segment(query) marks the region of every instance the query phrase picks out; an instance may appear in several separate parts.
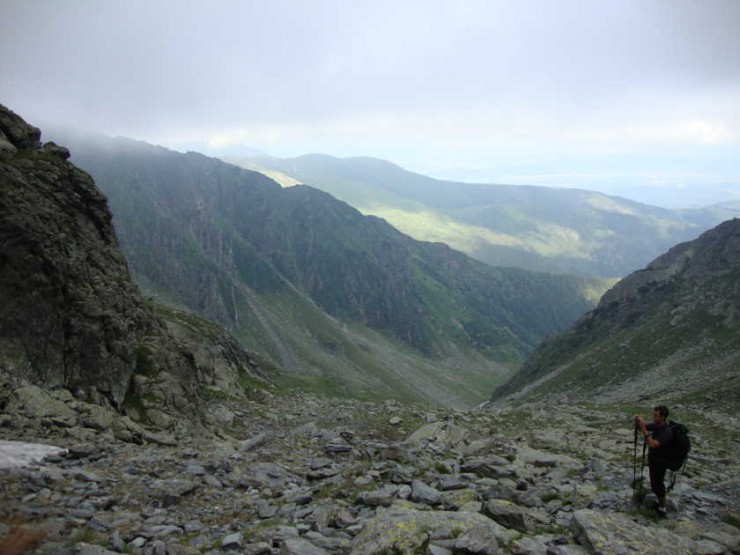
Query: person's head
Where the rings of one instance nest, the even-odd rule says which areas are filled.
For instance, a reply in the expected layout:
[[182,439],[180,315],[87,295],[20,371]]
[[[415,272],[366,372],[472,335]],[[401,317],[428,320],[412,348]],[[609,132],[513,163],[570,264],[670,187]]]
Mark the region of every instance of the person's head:
[[666,421],[668,417],[669,411],[666,406],[661,405],[653,408],[652,415],[653,420],[653,424],[657,426],[663,425]]

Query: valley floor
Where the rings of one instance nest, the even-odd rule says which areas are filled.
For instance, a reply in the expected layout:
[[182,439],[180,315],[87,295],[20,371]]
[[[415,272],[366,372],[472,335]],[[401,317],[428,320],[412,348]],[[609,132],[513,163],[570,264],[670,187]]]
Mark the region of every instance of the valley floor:
[[[8,550],[9,540],[20,535],[18,525],[41,532],[34,553],[251,554],[427,554],[736,553],[740,550],[737,422],[728,417],[675,410],[691,427],[694,450],[671,495],[668,518],[661,520],[633,504],[634,438],[630,423],[635,407],[531,406],[487,412],[437,410],[400,404],[321,399],[305,395],[285,397],[261,394],[251,401],[212,400],[208,408],[212,421],[190,437],[177,437],[160,431],[137,434],[133,425],[127,433],[111,432],[88,417],[85,428],[47,414],[44,418],[28,417],[17,404],[8,403],[1,418],[0,439],[57,445],[68,451],[27,466],[0,469],[0,551]],[[89,409],[81,403],[69,402],[80,414]]]

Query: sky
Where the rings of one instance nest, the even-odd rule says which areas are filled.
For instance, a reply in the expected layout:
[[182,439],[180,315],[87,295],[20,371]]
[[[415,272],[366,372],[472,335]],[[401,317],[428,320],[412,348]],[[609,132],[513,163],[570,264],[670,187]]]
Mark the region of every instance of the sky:
[[81,129],[136,138],[175,149],[234,155],[254,148],[280,158],[318,152],[341,156],[375,156],[430,176],[468,181],[581,187],[623,195],[657,204],[690,205],[740,198],[740,0],[473,0],[445,1],[255,0],[195,2],[184,0],[0,0],[0,101],[35,125],[72,125]]

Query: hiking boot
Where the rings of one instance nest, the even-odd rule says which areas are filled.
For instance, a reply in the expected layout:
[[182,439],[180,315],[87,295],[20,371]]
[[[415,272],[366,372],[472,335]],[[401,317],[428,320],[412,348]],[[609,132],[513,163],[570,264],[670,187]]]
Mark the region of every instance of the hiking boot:
[[656,506],[656,511],[659,518],[665,518],[667,515],[667,511],[666,507],[664,507],[658,506],[657,508]]

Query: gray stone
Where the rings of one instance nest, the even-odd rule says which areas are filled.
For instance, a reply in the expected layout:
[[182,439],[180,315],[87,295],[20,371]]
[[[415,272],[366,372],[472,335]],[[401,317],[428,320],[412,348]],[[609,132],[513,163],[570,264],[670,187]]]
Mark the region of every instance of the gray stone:
[[182,497],[190,494],[199,487],[198,483],[190,480],[178,479],[168,479],[166,480],[156,480],[150,485],[149,492],[151,497],[160,499],[165,506],[171,506],[180,503]]
[[415,502],[433,506],[441,504],[442,498],[440,492],[432,487],[419,480],[413,480],[411,487],[412,489],[410,499]]
[[466,460],[460,467],[462,472],[470,472],[482,476],[492,478],[512,478],[517,476],[516,468],[511,465],[508,460],[492,455],[484,457],[480,457]]
[[393,507],[386,510],[380,510],[376,516],[366,522],[362,530],[355,540],[352,555],[374,555],[385,552],[413,553],[427,543],[434,532],[443,529],[457,532],[462,535],[479,526],[490,530],[492,537],[511,539],[507,531],[488,518],[478,513],[439,511],[422,511]]
[[427,555],[453,555],[453,551],[445,547],[435,544],[430,544],[427,548]]
[[186,533],[199,533],[204,530],[205,527],[203,523],[198,520],[192,520],[187,522],[183,526],[183,528]]
[[13,155],[17,153],[17,148],[12,144],[0,129],[0,156],[9,156]]
[[3,106],[0,106],[0,131],[5,139],[18,149],[30,149],[39,148],[41,132],[38,128],[28,124],[21,118],[13,112]]
[[116,552],[122,553],[125,549],[125,543],[122,539],[118,530],[115,530],[111,536],[110,541],[111,548]]
[[485,503],[482,513],[489,517],[503,526],[517,530],[521,532],[528,532],[532,530],[534,525],[533,519],[520,507],[509,501],[498,499],[491,499]]
[[253,437],[243,441],[241,443],[239,446],[239,450],[243,452],[247,452],[252,450],[266,443],[267,439],[267,434],[263,432]]
[[145,537],[150,538],[159,539],[174,535],[179,535],[183,534],[183,529],[178,526],[170,525],[155,525],[153,526],[144,526],[139,529],[139,534]]
[[241,532],[237,532],[224,537],[221,543],[221,547],[226,550],[227,549],[241,549],[244,544],[243,536]]
[[444,475],[439,478],[437,488],[441,491],[449,491],[459,489],[464,489],[468,487],[468,483],[461,480],[457,477],[452,475]]
[[321,548],[302,538],[297,538],[295,539],[288,539],[283,542],[280,548],[280,555],[329,555],[329,552]]
[[46,153],[51,155],[56,156],[63,160],[67,160],[70,156],[70,152],[66,147],[60,146],[53,142],[50,141],[43,144],[42,148]]
[[333,459],[325,457],[313,457],[307,460],[308,466],[313,470],[323,469],[324,468],[333,465]]
[[128,545],[133,548],[142,548],[145,544],[146,546],[146,539],[142,537],[138,537],[134,539],[128,544]]
[[93,545],[85,543],[79,543],[75,545],[74,550],[75,555],[117,555],[116,552],[107,549],[101,546],[97,545]]
[[613,554],[650,553],[656,555],[670,555],[689,554],[694,552],[695,543],[669,530],[658,527],[646,527],[636,523],[622,514],[597,512],[589,509],[575,511],[571,526],[574,535],[580,544],[588,548],[591,553],[598,554]]
[[517,496],[517,503],[525,507],[533,508],[543,506],[544,504],[541,497],[541,492],[536,489],[530,489],[520,492]]
[[53,419],[56,424],[68,427],[76,426],[77,422],[77,413],[65,403],[54,398],[43,390],[35,385],[27,385],[20,388],[15,391],[14,399],[9,408],[9,411],[15,411],[23,414],[28,418],[34,418],[38,419],[45,418]]
[[272,518],[277,514],[279,507],[265,500],[260,500],[257,505],[258,517],[262,519],[268,519]]
[[99,476],[95,473],[90,471],[84,470],[76,470],[71,473],[73,478],[85,482],[89,482],[100,483],[105,480]]
[[285,487],[290,482],[298,484],[304,482],[301,478],[293,474],[278,464],[266,462],[258,462],[249,466],[239,478],[240,484],[248,487],[252,487],[277,489]]
[[457,538],[455,545],[455,549],[467,553],[477,555],[496,555],[498,552],[498,545],[495,530],[490,526],[481,524],[472,528]]
[[270,544],[263,542],[259,542],[257,543],[251,543],[244,546],[242,550],[242,555],[271,555],[272,551]]
[[289,539],[294,539],[299,537],[299,532],[296,528],[292,526],[279,525],[264,531],[264,532],[267,537],[271,539],[272,543],[280,545],[285,541]]
[[398,492],[398,487],[387,485],[380,489],[362,493],[357,497],[364,505],[373,507],[382,506],[387,507],[391,505]]
[[341,510],[337,512],[334,518],[334,523],[337,528],[343,529],[355,525],[357,521],[356,517],[351,514],[348,510]]
[[316,532],[310,531],[305,534],[304,538],[316,546],[321,548],[331,553],[343,554],[350,552],[352,544],[350,537],[342,534],[336,533],[330,529],[326,532],[334,534],[330,537],[328,537]]
[[328,454],[344,453],[352,451],[353,447],[347,443],[341,441],[338,437],[329,443],[324,446],[324,452]]
[[191,464],[186,467],[186,473],[192,476],[206,476],[206,471],[204,467],[200,465],[195,464]]
[[160,540],[153,540],[150,544],[146,546],[143,555],[168,555],[167,545],[164,541]]

